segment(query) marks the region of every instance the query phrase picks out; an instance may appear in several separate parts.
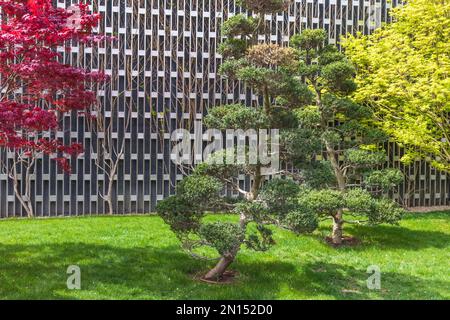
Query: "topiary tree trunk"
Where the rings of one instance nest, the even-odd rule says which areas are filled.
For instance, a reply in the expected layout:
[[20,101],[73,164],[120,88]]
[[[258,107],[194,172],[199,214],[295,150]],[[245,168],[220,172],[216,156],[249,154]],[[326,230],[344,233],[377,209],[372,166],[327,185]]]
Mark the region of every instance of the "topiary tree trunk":
[[343,223],[344,225],[343,216],[343,210],[339,209],[335,214],[333,217],[332,236],[331,234],[332,242],[332,243],[336,245],[340,245],[342,244],[343,232]]

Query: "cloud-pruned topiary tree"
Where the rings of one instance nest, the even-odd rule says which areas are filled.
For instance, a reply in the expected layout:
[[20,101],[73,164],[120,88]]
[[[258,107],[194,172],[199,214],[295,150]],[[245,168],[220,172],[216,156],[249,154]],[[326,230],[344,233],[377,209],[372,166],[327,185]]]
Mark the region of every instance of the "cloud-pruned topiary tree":
[[[299,185],[292,180],[284,179],[274,179],[264,185],[259,195],[258,200],[238,202],[223,196],[224,180],[231,178],[236,171],[228,166],[220,167],[216,165],[201,164],[177,186],[176,194],[160,202],[157,207],[157,212],[170,227],[177,236],[181,243],[183,248],[192,254],[196,258],[210,259],[210,256],[202,255],[196,250],[201,247],[209,247],[215,249],[219,256],[215,258],[218,262],[203,278],[210,281],[220,281],[230,264],[235,260],[238,253],[243,245],[254,251],[266,251],[275,243],[270,225],[284,226],[298,233],[305,233],[314,231],[318,225],[317,214],[300,205],[297,200]],[[239,222],[205,222],[203,219],[206,213],[219,210],[235,212],[239,217]]]
[[[220,280],[229,266],[235,259],[242,245],[256,251],[265,251],[274,244],[270,225],[283,226],[298,233],[311,232],[316,229],[318,222],[316,214],[298,202],[299,184],[290,179],[274,179],[265,184],[264,165],[259,157],[255,163],[250,161],[249,149],[241,149],[233,147],[214,154],[208,160],[195,168],[192,175],[186,177],[176,189],[176,195],[161,202],[156,209],[158,213],[170,227],[180,240],[184,249],[199,257],[198,247],[208,246],[214,248],[219,254],[218,263],[203,278],[207,280]],[[311,103],[312,95],[305,84],[300,83],[296,78],[296,49],[269,43],[263,44],[257,43],[258,35],[269,34],[263,15],[283,10],[289,1],[273,0],[269,1],[241,0],[242,6],[256,14],[255,16],[239,15],[233,16],[224,23],[222,31],[226,38],[219,48],[224,60],[219,72],[230,81],[241,81],[261,97],[261,103],[255,107],[238,104],[220,106],[210,109],[204,121],[207,127],[224,131],[228,129],[241,130],[279,129],[290,130],[298,130],[298,123],[295,119],[295,110]],[[239,216],[239,223],[223,222],[206,223],[203,219],[204,215],[211,211],[232,212]],[[250,176],[252,183],[250,190],[242,190],[238,177],[243,174]],[[223,196],[225,188],[231,189],[240,194],[239,199],[231,199]],[[245,161],[235,163],[226,161],[229,156],[244,156]]]
[[306,30],[290,39],[292,46],[297,49],[300,57],[299,68],[299,76],[309,87],[316,103],[296,111],[299,127],[313,132],[310,139],[302,139],[299,147],[296,139],[292,139],[292,148],[307,148],[308,142],[311,146],[311,150],[316,149],[319,143],[325,151],[325,161],[299,162],[303,166],[307,184],[316,189],[303,192],[299,201],[312,210],[322,215],[331,217],[333,221],[332,243],[336,245],[342,244],[344,223],[352,222],[344,218],[344,211],[348,214],[362,215],[368,218],[358,221],[371,224],[384,223],[397,223],[403,212],[394,202],[383,197],[386,192],[400,183],[403,179],[401,172],[395,169],[377,169],[388,160],[382,144],[387,141],[387,136],[373,125],[373,111],[368,107],[356,103],[351,100],[351,95],[355,90],[355,68],[335,46],[327,44],[327,36],[324,30]]

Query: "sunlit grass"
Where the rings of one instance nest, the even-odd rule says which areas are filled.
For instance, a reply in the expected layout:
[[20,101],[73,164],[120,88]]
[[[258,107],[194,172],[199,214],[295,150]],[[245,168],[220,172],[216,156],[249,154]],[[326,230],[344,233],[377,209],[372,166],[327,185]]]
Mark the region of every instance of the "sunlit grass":
[[[193,276],[208,269],[210,262],[194,260],[180,249],[176,238],[166,225],[156,216],[99,217],[82,218],[33,220],[0,220],[0,299],[370,299],[450,299],[450,213],[428,213],[407,216],[399,226],[380,226],[376,227],[346,226],[346,232],[361,239],[362,244],[356,247],[335,249],[324,243],[323,238],[329,231],[329,224],[323,224],[319,230],[312,235],[298,237],[286,231],[278,230],[274,233],[278,244],[266,253],[256,253],[244,248],[232,268],[240,273],[237,282],[231,285],[212,285],[192,280]],[[82,290],[67,290],[66,285],[67,275],[66,270],[69,265],[80,265]],[[369,290],[366,285],[367,269],[371,265],[378,265],[381,269],[381,290]],[[229,220],[235,217],[219,215],[207,219]]]

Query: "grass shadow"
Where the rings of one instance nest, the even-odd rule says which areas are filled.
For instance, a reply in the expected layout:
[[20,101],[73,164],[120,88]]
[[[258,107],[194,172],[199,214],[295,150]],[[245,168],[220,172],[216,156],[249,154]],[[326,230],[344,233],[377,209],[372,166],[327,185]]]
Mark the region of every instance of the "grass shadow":
[[439,231],[417,230],[399,226],[394,226],[380,225],[375,227],[365,226],[356,226],[352,228],[351,233],[354,236],[361,239],[363,245],[374,246],[381,248],[409,250],[416,250],[428,248],[433,248],[444,249],[449,247],[450,243],[450,235]]
[[[175,246],[164,247],[120,248],[107,245],[99,245],[80,243],[61,243],[63,244],[33,245],[1,245],[0,250],[1,261],[0,266],[0,298],[5,299],[116,299],[275,299],[278,292],[279,280],[274,274],[275,270],[279,274],[291,274],[296,270],[291,264],[280,262],[260,262],[253,264],[243,264],[238,261],[231,268],[238,268],[240,275],[235,283],[228,285],[213,285],[193,280],[193,275],[198,272],[207,271],[208,262],[194,260]],[[67,277],[66,270],[69,265],[78,265],[81,270],[81,282],[82,290],[67,290],[66,285]]]
[[425,279],[394,272],[384,272],[381,268],[381,290],[368,289],[367,284],[367,279],[371,274],[366,273],[366,270],[359,269],[343,264],[338,264],[322,262],[309,262],[302,267],[304,271],[296,280],[293,284],[294,288],[305,291],[315,296],[319,295],[330,296],[336,299],[349,299],[353,300],[378,299],[387,299],[391,300],[402,299],[423,299],[424,296],[433,297],[433,299],[449,299],[441,293],[448,291],[449,282]]

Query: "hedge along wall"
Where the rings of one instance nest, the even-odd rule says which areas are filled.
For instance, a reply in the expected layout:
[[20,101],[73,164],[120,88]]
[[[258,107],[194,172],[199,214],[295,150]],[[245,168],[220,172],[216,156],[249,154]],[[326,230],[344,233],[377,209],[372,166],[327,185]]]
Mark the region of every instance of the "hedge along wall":
[[[147,213],[153,211],[157,201],[174,192],[175,185],[182,177],[183,171],[170,161],[170,134],[174,129],[182,127],[191,129],[195,120],[201,120],[208,107],[222,104],[238,102],[254,105],[259,99],[239,83],[230,83],[215,74],[222,59],[216,50],[221,40],[220,26],[229,16],[241,12],[232,0],[93,0],[93,10],[101,13],[103,17],[98,29],[100,33],[117,36],[117,44],[95,49],[84,49],[74,45],[72,54],[61,51],[68,63],[82,63],[93,70],[103,66],[111,78],[111,84],[99,93],[106,122],[112,121],[111,136],[117,147],[124,142],[124,154],[119,163],[117,178],[113,185],[113,201],[116,213]],[[37,216],[101,214],[106,210],[102,196],[109,185],[107,177],[95,162],[103,156],[97,145],[104,135],[90,131],[85,119],[67,116],[60,137],[83,143],[87,153],[72,162],[72,174],[64,174],[46,157],[37,162],[32,182],[33,198]],[[368,33],[388,19],[389,9],[399,1],[373,0],[369,1],[343,0],[294,0],[287,13],[266,17],[272,24],[272,36],[263,40],[286,44],[291,35],[307,28],[325,28],[331,43],[337,43],[342,34],[360,32]],[[410,166],[400,164],[401,149],[393,144],[389,144],[390,156],[387,166],[401,168],[408,179],[392,196],[408,206],[436,206],[449,204],[450,180],[446,175],[431,168],[424,162],[417,162]],[[5,174],[0,173],[0,217],[26,216],[14,195],[12,183]],[[71,0],[57,0],[54,4],[63,7],[71,5]],[[250,179],[243,177],[241,185],[245,188],[250,185]],[[6,161],[11,156],[0,150],[0,157]]]

